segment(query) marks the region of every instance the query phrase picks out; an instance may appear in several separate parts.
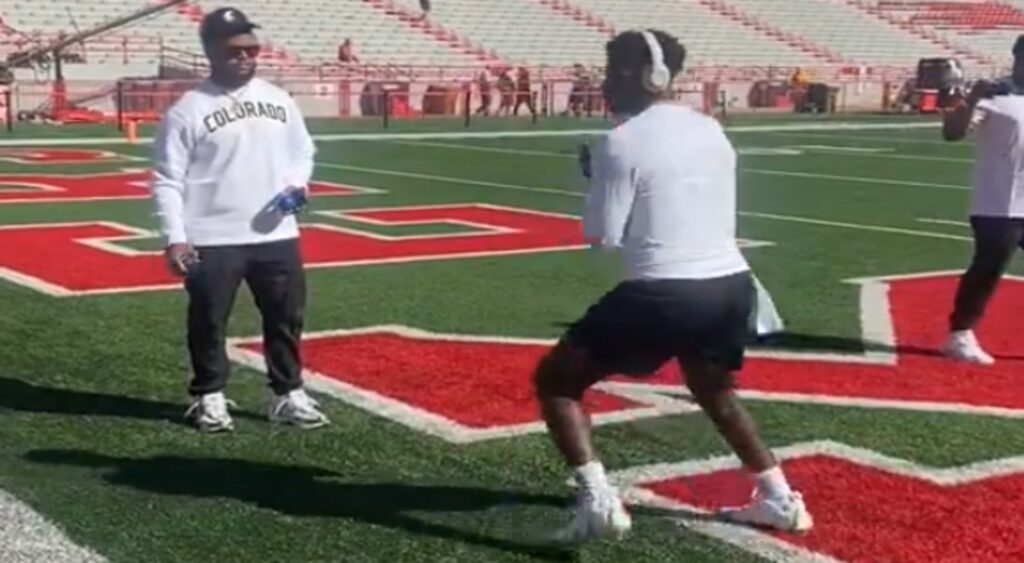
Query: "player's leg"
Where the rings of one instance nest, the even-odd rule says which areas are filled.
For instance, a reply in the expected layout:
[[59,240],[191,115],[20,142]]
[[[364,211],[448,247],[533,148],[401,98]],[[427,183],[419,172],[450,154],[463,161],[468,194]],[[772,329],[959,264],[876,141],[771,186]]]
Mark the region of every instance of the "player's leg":
[[228,403],[223,394],[230,372],[230,363],[225,350],[227,326],[238,288],[244,275],[245,255],[240,247],[198,247],[199,261],[186,278],[185,285],[189,298],[187,329],[188,346],[193,372],[193,378],[189,386],[189,392],[195,399],[186,414],[201,430],[213,432],[232,429],[233,423],[227,409]]
[[646,285],[641,282],[627,282],[614,289],[588,310],[584,317],[573,325],[559,343],[539,364],[535,373],[535,386],[542,413],[554,443],[571,469],[579,490],[573,522],[558,534],[561,540],[575,542],[608,535],[621,536],[631,528],[631,522],[617,491],[609,482],[592,441],[591,420],[581,403],[586,390],[612,373],[646,374],[654,371],[671,356],[671,352],[647,346],[659,329],[654,323],[644,324],[656,302],[648,299]]
[[723,517],[739,522],[772,527],[786,531],[808,531],[813,525],[813,521],[799,493],[792,490],[780,465],[771,451],[764,442],[753,417],[738,398],[733,388],[733,374],[722,366],[700,360],[685,360],[683,364],[688,383],[695,400],[710,419],[753,478],[755,485],[755,495],[750,504],[744,507],[727,509],[722,512]]
[[970,266],[962,276],[956,294],[953,311],[950,317],[950,337],[944,348],[946,354],[958,360],[983,364],[991,364],[995,361],[978,343],[974,329],[983,316],[987,306],[1021,239],[1022,231],[1019,223],[1007,218],[993,217],[972,217],[971,222],[975,243],[974,254]]
[[753,477],[756,484],[756,495],[749,506],[725,511],[724,515],[736,521],[768,526],[791,531],[804,531],[812,527],[812,520],[799,494],[791,489],[779,464],[762,439],[754,419],[736,396],[734,373],[742,368],[747,340],[748,323],[754,300],[754,281],[750,272],[717,279],[693,282],[681,299],[682,305],[671,313],[678,319],[678,333],[684,337],[679,358],[687,383],[697,403],[707,415]]
[[[555,445],[571,468],[582,468],[596,459],[591,432],[591,423],[589,415],[581,406],[583,393],[606,375],[586,350],[563,340],[541,360],[535,372],[535,387],[541,407],[542,414]],[[597,476],[603,478],[603,473]]]
[[262,317],[263,341],[270,387],[273,394],[268,415],[272,421],[297,425],[304,428],[315,428],[329,423],[327,417],[320,412],[319,406],[303,389],[300,347],[306,299],[306,282],[298,238],[250,247],[246,279]]

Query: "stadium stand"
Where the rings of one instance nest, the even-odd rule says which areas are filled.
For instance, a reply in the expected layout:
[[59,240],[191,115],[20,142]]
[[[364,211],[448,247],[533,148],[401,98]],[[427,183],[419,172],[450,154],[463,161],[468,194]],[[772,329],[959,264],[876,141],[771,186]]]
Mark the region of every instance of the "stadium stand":
[[[430,16],[423,18],[417,0],[295,0],[288,2],[237,0],[232,3],[266,24],[260,35],[267,41],[264,58],[268,63],[313,65],[337,62],[339,44],[351,39],[360,62],[376,65],[424,65],[462,67],[502,64],[567,67],[573,64],[600,65],[604,41],[617,30],[658,25],[684,39],[693,66],[719,66],[912,65],[923,56],[955,56],[975,64],[1006,64],[1008,45],[1024,26],[1024,0],[938,0],[543,0],[446,0],[434,2]],[[153,0],[0,0],[0,52],[7,53],[35,45],[149,5]],[[78,50],[82,61],[96,64],[138,62],[155,63],[165,49],[199,53],[195,26],[202,13],[225,3],[215,0],[189,0],[172,10],[88,42]]]
[[1010,58],[1009,47],[1024,28],[1024,1],[1011,2],[969,1],[914,1],[885,0],[872,3],[871,7],[886,16],[905,25],[922,29],[941,37],[946,41],[957,46],[961,53],[971,53],[974,59],[989,62],[1007,62]]
[[[144,7],[146,3],[135,0],[4,0],[0,5],[0,12],[5,24],[16,30],[21,39],[9,46],[10,50],[18,50],[47,42],[58,38],[62,34],[74,33],[78,29],[86,29],[115,17]],[[192,38],[195,34],[195,25],[174,12],[169,12],[138,22],[129,27],[90,41],[85,46],[68,50],[80,55],[83,61],[98,64],[128,62],[155,62],[158,57],[162,38],[166,38],[169,44],[181,44],[186,36]]]
[[812,63],[816,60],[824,62],[822,58],[789,43],[783,37],[774,37],[741,21],[729,17],[721,12],[717,13],[696,0],[647,0],[642,11],[637,9],[635,4],[618,0],[572,0],[571,4],[587,11],[619,30],[651,26],[654,22],[682,38],[689,51],[690,64],[700,66],[727,64],[738,65],[768,65],[795,66]]
[[[489,54],[436,26],[429,27],[423,22],[417,22],[408,14],[392,8],[387,1],[337,0],[326,2],[311,0],[293,0],[289,2],[268,2],[264,0],[237,0],[232,4],[248,13],[255,21],[266,22],[261,36],[283,46],[299,60],[305,63],[335,62],[337,58],[338,47],[347,37],[353,41],[359,61],[378,64],[415,65],[469,65],[489,61]],[[221,6],[223,2],[205,0],[199,3],[206,11]],[[194,37],[190,40],[194,50],[196,41]]]
[[[238,0],[231,3],[249,13],[253,19],[266,23],[261,35],[265,42],[264,62],[285,64],[331,62],[336,60],[338,47],[345,38],[350,38],[356,46],[361,61],[378,64],[418,65],[469,65],[492,60],[489,54],[428,23],[416,22],[403,14],[390,11],[379,2],[366,2],[359,0],[333,0],[328,3],[304,0],[283,3],[258,0]],[[99,64],[130,59],[134,62],[156,62],[161,47],[198,53],[197,24],[203,12],[221,6],[223,1],[187,2],[168,12],[133,24],[129,27],[88,42],[85,48],[88,61]],[[26,46],[54,39],[62,32],[69,33],[78,28],[86,28],[142,7],[147,3],[135,0],[2,0],[0,4],[0,13],[8,25],[15,29]]]
[[[602,64],[604,44],[608,41],[608,32],[588,25],[574,17],[535,0],[515,0],[499,2],[492,0],[447,0],[435,4],[429,19],[456,30],[491,50],[504,60],[517,64],[569,66],[574,63]],[[407,0],[400,5],[411,10],[415,1]]]
[[806,40],[826,47],[844,60],[858,64],[913,65],[921,57],[949,55],[953,51],[951,47],[900,28],[858,7],[853,2],[821,0],[729,0],[728,3],[755,18],[785,31],[802,37]]

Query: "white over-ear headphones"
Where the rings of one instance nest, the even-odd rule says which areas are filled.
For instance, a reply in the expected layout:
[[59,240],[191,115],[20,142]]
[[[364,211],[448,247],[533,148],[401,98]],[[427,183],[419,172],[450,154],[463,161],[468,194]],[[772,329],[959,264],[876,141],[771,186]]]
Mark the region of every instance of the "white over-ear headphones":
[[651,53],[652,64],[649,70],[644,76],[644,87],[653,93],[660,93],[666,90],[669,86],[671,82],[671,74],[664,60],[664,54],[659,42],[653,33],[648,30],[639,30],[644,38]]

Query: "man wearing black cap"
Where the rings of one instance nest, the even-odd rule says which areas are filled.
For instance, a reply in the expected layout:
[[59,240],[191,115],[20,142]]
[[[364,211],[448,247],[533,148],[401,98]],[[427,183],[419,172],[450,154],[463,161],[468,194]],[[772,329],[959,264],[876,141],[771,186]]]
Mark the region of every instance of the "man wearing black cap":
[[224,393],[231,367],[225,350],[227,324],[239,285],[245,279],[263,319],[263,342],[272,396],[269,413],[270,420],[310,428],[328,423],[315,401],[304,392],[299,351],[306,289],[295,213],[304,203],[312,173],[315,148],[298,107],[286,92],[254,76],[260,45],[252,31],[258,27],[236,8],[222,8],[205,16],[199,33],[211,68],[210,78],[182,96],[165,114],[155,144],[155,172],[152,190],[162,233],[166,239],[165,255],[171,271],[184,278],[189,298],[187,334],[193,377],[188,391],[195,401],[185,414],[203,431],[213,432],[234,428]]
[[1021,141],[1024,137],[1024,34],[1017,39],[1013,49],[1014,60],[1012,74],[994,82],[979,81],[967,96],[945,115],[943,133],[946,140],[959,141],[972,131],[976,133],[977,145],[970,219],[975,241],[974,255],[970,266],[961,279],[950,320],[950,335],[944,349],[946,354],[957,360],[984,365],[994,364],[994,358],[983,349],[974,333],[974,329],[983,316],[987,305],[1017,248],[1024,247],[1024,145]]

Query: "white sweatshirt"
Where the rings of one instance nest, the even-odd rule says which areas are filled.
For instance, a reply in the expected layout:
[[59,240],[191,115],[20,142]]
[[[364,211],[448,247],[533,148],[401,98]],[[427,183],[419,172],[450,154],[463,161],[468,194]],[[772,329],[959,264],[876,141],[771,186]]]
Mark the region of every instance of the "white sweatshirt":
[[658,103],[610,131],[595,147],[592,178],[585,205],[584,232],[587,239],[604,248],[621,249],[629,279],[709,279],[746,271],[750,268],[739,249],[736,237],[736,153],[717,121],[685,107]]
[[234,92],[229,92],[208,80],[183,95],[164,115],[155,143],[155,170],[152,189],[161,230],[167,244],[184,243],[200,246],[253,244],[299,237],[298,225],[294,215],[283,215],[270,209],[274,197],[290,186],[306,187],[312,177],[315,148],[297,104],[284,90],[258,78]]

